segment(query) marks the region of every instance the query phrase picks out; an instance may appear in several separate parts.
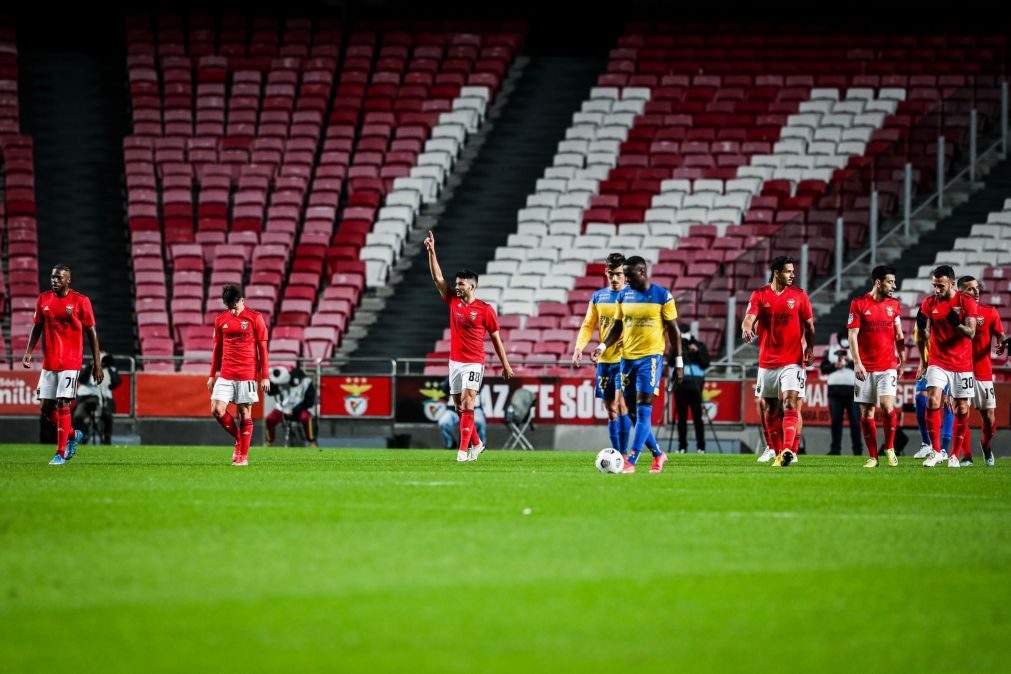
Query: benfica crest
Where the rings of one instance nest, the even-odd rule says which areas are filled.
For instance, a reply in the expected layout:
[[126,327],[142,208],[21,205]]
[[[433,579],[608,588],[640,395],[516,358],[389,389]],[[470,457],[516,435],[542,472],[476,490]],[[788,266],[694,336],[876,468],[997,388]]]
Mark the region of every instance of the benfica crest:
[[793,309],[795,304],[795,300],[789,299],[786,303],[789,309]]
[[447,403],[442,399],[444,395],[437,382],[428,381],[424,383],[424,388],[419,389],[420,393],[427,398],[423,403],[423,412],[428,420],[435,422],[440,418],[447,408]]
[[68,317],[72,317],[74,308],[71,306],[66,306],[66,313]]
[[471,311],[469,314],[470,318],[472,321],[476,320],[477,314],[477,312],[475,311]]
[[362,416],[366,413],[369,403],[368,399],[362,395],[371,389],[372,385],[364,383],[366,380],[362,378],[350,377],[345,378],[345,383],[340,385],[341,389],[348,393],[344,400],[346,412],[352,416]]
[[894,313],[894,309],[891,307],[887,307],[886,310],[887,314],[890,318],[893,317]]
[[246,321],[241,321],[240,323],[240,327],[242,330],[246,330],[248,326],[248,322]]

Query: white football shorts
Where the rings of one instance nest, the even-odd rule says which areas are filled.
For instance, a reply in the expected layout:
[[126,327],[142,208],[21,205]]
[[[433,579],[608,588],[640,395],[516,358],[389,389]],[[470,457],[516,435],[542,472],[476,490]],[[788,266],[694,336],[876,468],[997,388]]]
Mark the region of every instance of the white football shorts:
[[996,409],[997,404],[996,401],[994,385],[992,381],[977,381],[975,383],[975,388],[974,407],[979,410]]
[[953,399],[973,399],[976,394],[974,372],[951,372],[936,366],[928,366],[925,375],[927,388],[935,387],[943,389],[946,385]]
[[460,394],[465,389],[479,391],[481,387],[483,378],[484,365],[479,363],[463,363],[451,360],[449,362],[449,374],[450,394],[455,395]]
[[896,397],[898,376],[894,368],[879,372],[868,372],[865,381],[856,380],[854,386],[854,400],[858,403],[873,405],[879,404],[881,397]]
[[756,397],[771,398],[779,398],[783,391],[798,391],[801,398],[805,398],[806,374],[805,369],[799,365],[790,365],[772,369],[759,368],[756,385]]
[[37,388],[36,400],[75,399],[77,394],[79,370],[51,371],[42,369]]
[[232,381],[219,377],[215,383],[211,397],[212,400],[240,404],[252,404],[258,402],[258,384],[255,380],[237,381]]

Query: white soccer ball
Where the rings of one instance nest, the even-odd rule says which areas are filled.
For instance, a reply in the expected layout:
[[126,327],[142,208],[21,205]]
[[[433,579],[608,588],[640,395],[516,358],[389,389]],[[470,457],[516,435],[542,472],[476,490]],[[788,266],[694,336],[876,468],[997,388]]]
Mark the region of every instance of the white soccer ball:
[[619,451],[613,448],[605,448],[596,455],[595,465],[599,472],[604,473],[621,473],[624,465],[624,458]]

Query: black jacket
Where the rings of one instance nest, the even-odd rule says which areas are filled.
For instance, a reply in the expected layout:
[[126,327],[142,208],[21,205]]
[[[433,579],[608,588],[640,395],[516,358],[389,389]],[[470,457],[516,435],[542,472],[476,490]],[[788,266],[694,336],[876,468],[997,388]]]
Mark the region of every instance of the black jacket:
[[[688,338],[682,338],[682,355],[685,368],[685,377],[698,375],[690,375],[688,371],[688,366],[694,364],[704,370],[710,366],[710,356],[707,348],[705,344],[697,340],[693,336]],[[698,349],[693,354],[688,348],[689,345],[695,345]],[[674,366],[676,357],[672,354],[670,358],[670,366]]]

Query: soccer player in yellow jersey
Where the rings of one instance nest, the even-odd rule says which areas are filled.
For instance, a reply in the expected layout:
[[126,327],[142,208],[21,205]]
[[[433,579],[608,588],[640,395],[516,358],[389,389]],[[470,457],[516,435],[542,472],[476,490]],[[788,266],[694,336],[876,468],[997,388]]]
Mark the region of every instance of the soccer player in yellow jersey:
[[[572,359],[573,366],[580,366],[583,351],[592,337],[594,330],[599,328],[599,337],[602,342],[612,326],[617,306],[617,297],[626,287],[624,271],[625,257],[619,253],[613,253],[606,258],[606,276],[608,285],[594,293],[588,304],[586,315],[577,337]],[[608,431],[612,447],[616,449],[623,455],[627,454],[628,442],[631,425],[624,398],[618,386],[621,372],[621,345],[620,341],[604,351],[597,362],[595,396],[604,401],[608,414]]]
[[[636,405],[636,420],[629,447],[628,472],[634,472],[638,456],[651,434],[652,401],[658,393],[663,371],[663,357],[665,350],[665,331],[669,338],[675,358],[675,377],[679,385],[684,377],[681,336],[676,320],[678,315],[673,297],[668,290],[650,283],[646,262],[642,257],[632,256],[625,261],[625,275],[629,286],[618,294],[614,323],[605,338],[593,353],[592,359],[597,362],[606,350],[622,339],[622,352],[621,377],[626,399],[634,389]],[[658,447],[651,450],[653,461],[650,473],[660,473],[668,457]]]

